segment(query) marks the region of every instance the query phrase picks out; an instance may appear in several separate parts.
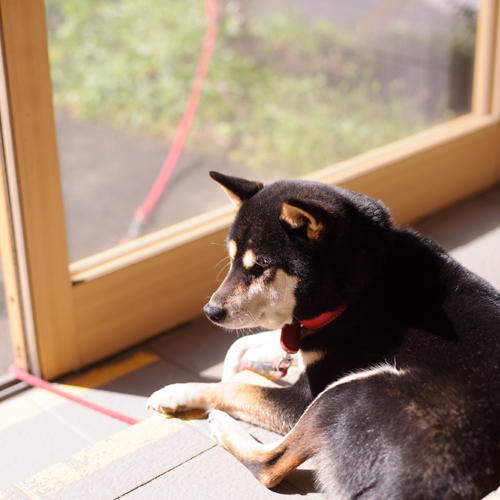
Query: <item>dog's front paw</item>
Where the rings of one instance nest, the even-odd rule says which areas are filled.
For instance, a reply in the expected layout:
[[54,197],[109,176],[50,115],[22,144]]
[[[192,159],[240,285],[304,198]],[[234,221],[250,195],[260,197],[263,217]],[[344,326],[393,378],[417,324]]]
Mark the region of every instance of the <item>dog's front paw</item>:
[[152,409],[162,413],[166,413],[171,414],[197,408],[203,409],[203,403],[200,397],[200,384],[192,383],[184,384],[173,384],[165,387],[157,391],[151,395],[146,404],[146,409]]

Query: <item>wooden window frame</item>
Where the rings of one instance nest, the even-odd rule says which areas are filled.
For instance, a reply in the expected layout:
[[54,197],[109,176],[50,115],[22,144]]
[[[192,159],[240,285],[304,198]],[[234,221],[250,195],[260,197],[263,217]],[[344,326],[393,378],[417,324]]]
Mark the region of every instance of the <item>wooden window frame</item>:
[[[224,239],[232,219],[231,208],[225,207],[71,264],[68,258],[48,56],[44,0],[0,0],[0,41],[3,58],[0,70],[0,116],[2,124],[2,153],[3,175],[0,179],[0,235],[3,267],[16,364],[49,380],[89,364],[199,316],[204,302],[216,287],[217,263],[225,256]],[[483,0],[479,14],[472,113],[314,173],[307,178],[336,184],[382,199],[391,209],[398,223],[413,221],[479,192],[500,181],[500,85],[499,0]]]

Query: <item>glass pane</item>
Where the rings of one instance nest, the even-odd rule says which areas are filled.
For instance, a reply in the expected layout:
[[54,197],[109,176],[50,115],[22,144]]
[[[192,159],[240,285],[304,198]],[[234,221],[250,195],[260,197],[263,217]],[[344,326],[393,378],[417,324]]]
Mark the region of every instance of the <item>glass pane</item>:
[[[470,0],[367,0],[352,2],[341,0],[217,0],[218,34],[203,91],[184,146],[171,176],[138,232],[140,236],[228,203],[226,197],[206,173],[211,170],[267,181],[286,176],[299,176],[385,144],[470,111],[473,73],[477,2]],[[46,0],[50,58],[71,261],[117,245],[126,236],[134,214],[147,197],[171,148],[179,145],[175,134],[187,105],[208,22],[203,0],[179,0],[140,2],[133,0]],[[204,0],[209,7],[215,0]]]

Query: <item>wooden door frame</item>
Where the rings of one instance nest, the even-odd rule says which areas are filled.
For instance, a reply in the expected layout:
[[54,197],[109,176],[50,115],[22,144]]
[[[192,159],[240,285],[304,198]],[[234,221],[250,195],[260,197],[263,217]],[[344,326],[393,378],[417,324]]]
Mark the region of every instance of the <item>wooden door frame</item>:
[[[11,288],[12,280],[6,283],[14,353],[24,351],[23,360],[16,353],[16,363],[48,378],[71,370],[80,364],[75,332],[75,313],[71,279],[68,272],[68,257],[52,98],[44,4],[42,0],[0,1],[0,29],[3,60],[1,117],[4,160],[4,177],[8,194],[9,207],[2,209],[13,216],[9,219],[11,241],[5,245],[14,250],[9,257],[9,251],[2,254],[5,275],[17,274],[15,290]],[[8,233],[4,231],[1,238],[8,239]],[[31,357],[26,353],[31,349]]]
[[[49,380],[96,361],[200,315],[203,304],[216,286],[217,264],[225,255],[224,238],[232,218],[231,208],[225,207],[70,265],[68,257],[54,119],[43,0],[0,0],[0,35],[3,58],[0,99],[5,193],[0,211],[3,264],[16,362]],[[472,113],[312,174],[309,178],[337,184],[382,199],[391,209],[398,223],[410,222],[481,191],[500,181],[500,91],[499,0],[483,0],[480,12]],[[37,352],[38,363],[29,360],[27,345]]]

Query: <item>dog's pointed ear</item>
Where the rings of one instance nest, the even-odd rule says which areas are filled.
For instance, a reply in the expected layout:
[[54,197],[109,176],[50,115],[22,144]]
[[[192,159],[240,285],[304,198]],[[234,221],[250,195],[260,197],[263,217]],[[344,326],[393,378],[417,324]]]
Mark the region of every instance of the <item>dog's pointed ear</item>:
[[228,176],[217,172],[209,172],[210,177],[218,183],[224,190],[231,200],[237,211],[243,203],[243,202],[254,196],[258,192],[265,186],[260,182],[251,181],[240,178]]
[[284,201],[281,214],[280,219],[288,224],[293,229],[306,228],[307,236],[310,240],[319,240],[325,229],[325,222],[328,216],[328,212],[326,208],[319,203],[311,200],[305,200],[290,198]]

